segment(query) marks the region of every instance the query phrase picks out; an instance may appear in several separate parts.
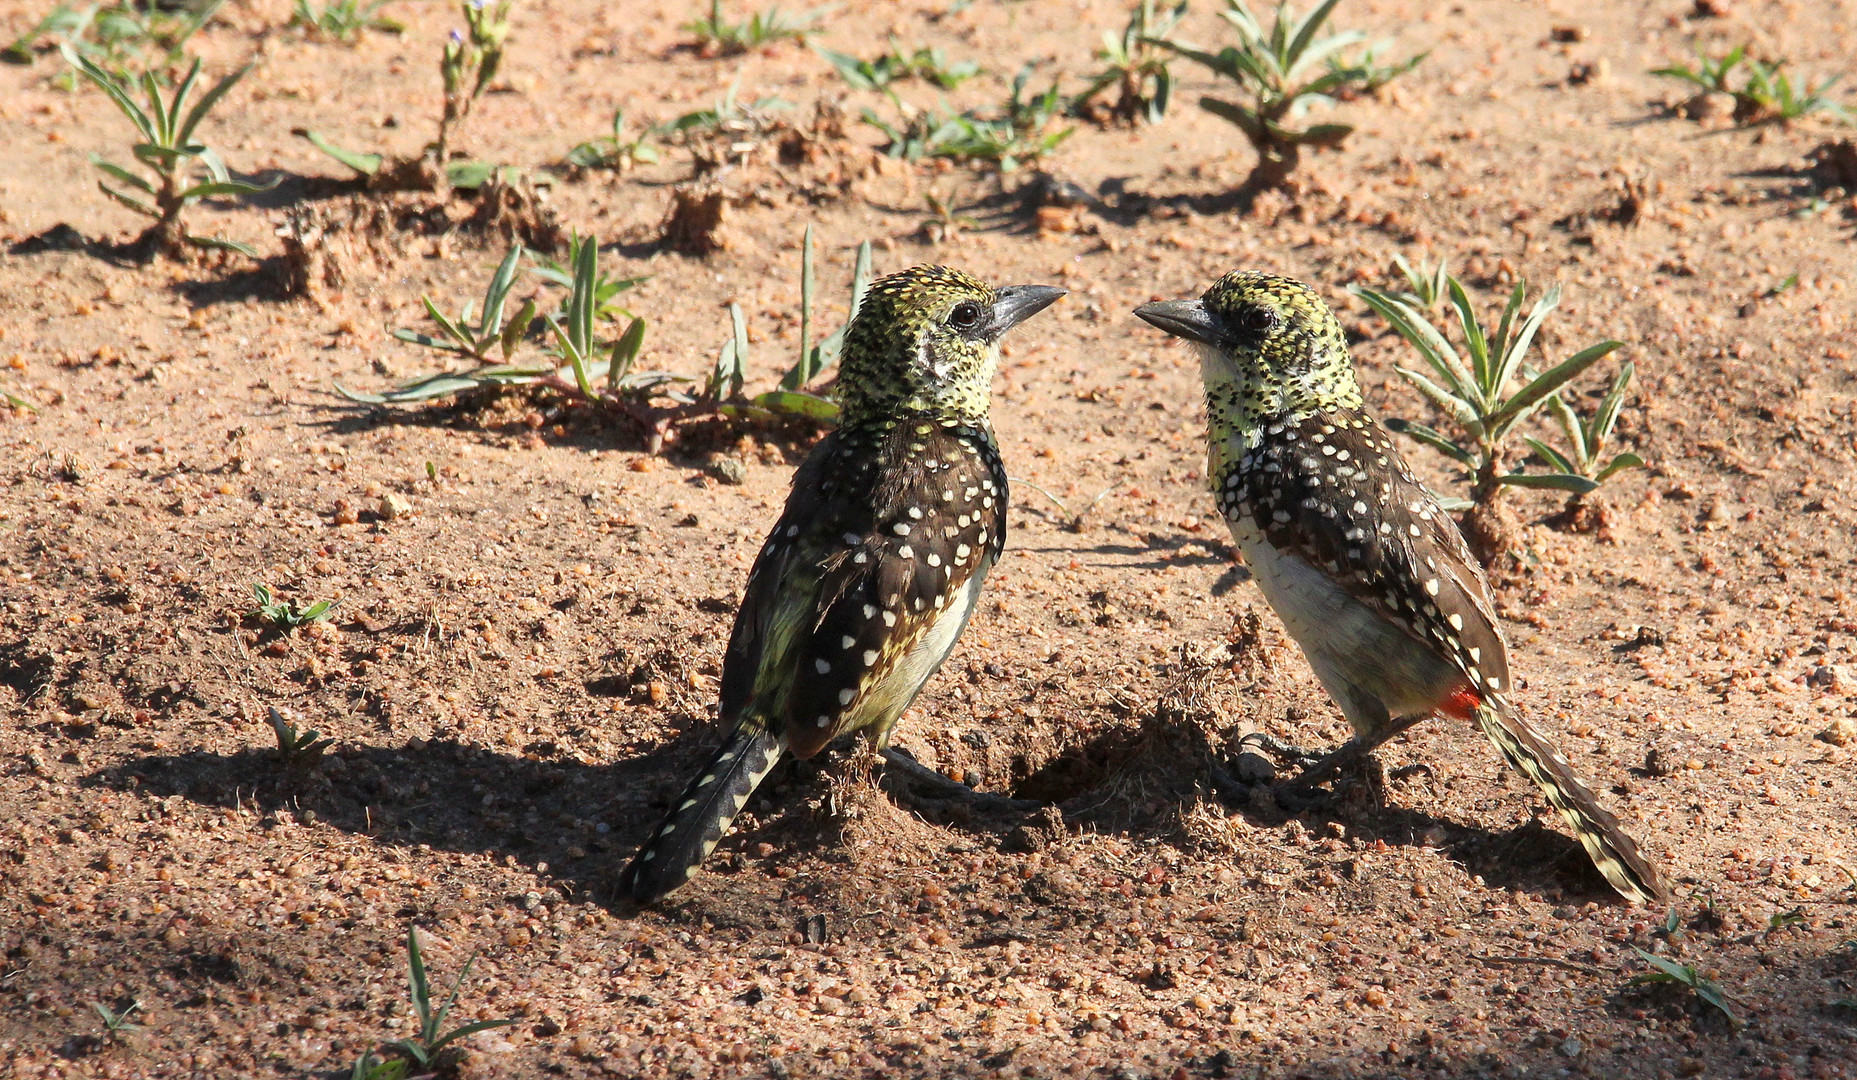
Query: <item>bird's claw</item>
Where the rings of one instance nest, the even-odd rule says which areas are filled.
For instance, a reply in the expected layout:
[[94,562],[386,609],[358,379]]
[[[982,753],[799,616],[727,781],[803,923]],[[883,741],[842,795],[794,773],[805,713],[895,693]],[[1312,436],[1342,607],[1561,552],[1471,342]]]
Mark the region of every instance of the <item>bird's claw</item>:
[[[886,764],[886,773],[895,775],[901,785],[912,785],[930,792],[928,800],[935,803],[962,802],[982,811],[1026,812],[1042,807],[1044,803],[1034,800],[1023,800],[978,791],[920,763],[907,751],[899,747],[886,747],[880,752]],[[898,793],[910,801],[922,797],[914,793],[899,789]]]
[[1252,732],[1242,737],[1239,742],[1241,754],[1246,748],[1254,748],[1281,759],[1285,759],[1305,766],[1321,757],[1319,753],[1290,743],[1264,732]]

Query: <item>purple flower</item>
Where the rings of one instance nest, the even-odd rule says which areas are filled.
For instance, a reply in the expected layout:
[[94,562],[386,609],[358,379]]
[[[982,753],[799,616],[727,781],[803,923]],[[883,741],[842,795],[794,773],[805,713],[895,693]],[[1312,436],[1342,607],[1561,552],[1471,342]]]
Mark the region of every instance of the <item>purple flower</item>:
[[451,29],[449,36],[453,44],[462,44],[465,40],[463,33],[456,29]]

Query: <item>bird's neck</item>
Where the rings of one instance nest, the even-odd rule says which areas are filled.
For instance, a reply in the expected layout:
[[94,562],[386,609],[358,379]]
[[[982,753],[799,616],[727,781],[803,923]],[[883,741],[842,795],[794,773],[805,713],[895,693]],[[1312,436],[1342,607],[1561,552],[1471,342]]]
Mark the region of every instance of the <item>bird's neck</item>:
[[1313,416],[1365,408],[1359,389],[1349,365],[1322,365],[1288,377],[1247,365],[1239,369],[1207,348],[1202,363],[1208,419],[1208,483],[1215,485],[1244,455],[1258,447],[1275,428],[1278,432]]
[[838,423],[839,429],[847,433],[879,434],[897,430],[915,430],[927,426],[928,430],[966,428],[991,434],[990,414],[984,404],[978,409],[949,409],[936,402],[922,402],[910,400],[893,400],[881,403],[852,398],[841,401],[841,411]]

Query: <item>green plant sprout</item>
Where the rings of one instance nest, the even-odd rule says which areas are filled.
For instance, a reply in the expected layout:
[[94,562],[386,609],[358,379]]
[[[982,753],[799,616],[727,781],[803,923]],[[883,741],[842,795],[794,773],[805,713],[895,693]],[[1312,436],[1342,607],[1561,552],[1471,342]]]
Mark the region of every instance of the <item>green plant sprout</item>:
[[1393,262],[1409,284],[1409,291],[1393,294],[1411,307],[1434,311],[1448,298],[1448,273],[1446,261],[1442,257],[1434,267],[1415,267],[1400,254],[1394,253]]
[[1002,172],[1012,172],[1022,164],[1046,156],[1075,132],[1073,127],[1049,132],[1050,123],[1063,113],[1063,100],[1055,81],[1046,92],[1029,97],[1024,94],[1032,70],[1029,65],[1015,76],[1008,99],[1002,111],[986,117],[971,111],[955,114],[939,110],[914,110],[891,94],[892,101],[904,118],[900,124],[892,124],[868,108],[863,111],[861,120],[882,132],[890,141],[882,150],[888,156],[910,160],[932,158],[993,163]]
[[512,320],[504,321],[507,298],[516,276],[523,248],[516,246],[511,248],[499,265],[486,289],[476,325],[472,325],[472,305],[467,301],[457,318],[449,318],[443,314],[429,296],[422,294],[421,301],[430,317],[438,326],[445,338],[441,339],[407,329],[394,329],[393,336],[399,340],[473,359],[488,365],[492,350],[500,349],[505,360],[510,357],[537,312],[533,301],[526,301]]
[[[422,297],[428,312],[449,340],[440,340],[408,330],[394,332],[400,340],[479,361],[479,367],[422,376],[380,395],[355,391],[336,383],[336,391],[351,400],[368,404],[412,404],[485,387],[538,385],[578,394],[590,403],[640,397],[683,379],[665,372],[637,372],[632,369],[643,345],[647,322],[610,302],[612,295],[645,279],[610,279],[599,269],[597,238],[574,236],[567,266],[549,262],[529,270],[551,283],[567,286],[568,294],[560,309],[546,317],[557,342],[545,363],[517,363],[514,357],[535,314],[533,302],[526,302],[514,321],[500,323],[522,248],[512,248],[492,276],[477,327],[471,328],[468,307],[458,320],[443,319],[432,302]],[[598,341],[594,321],[630,317],[629,326],[609,346]],[[504,363],[490,363],[491,350],[501,350]]]
[[1805,927],[1809,924],[1802,906],[1797,906],[1793,909],[1782,912],[1776,912],[1768,918],[1768,935],[1784,930]]
[[[1104,113],[1108,119],[1126,124],[1145,119],[1149,123],[1159,123],[1171,103],[1173,80],[1170,65],[1156,40],[1167,38],[1187,12],[1189,0],[1182,0],[1165,10],[1157,10],[1154,0],[1141,0],[1131,10],[1127,24],[1119,35],[1108,30],[1103,33],[1103,48],[1095,54],[1106,66],[1092,77],[1088,86],[1068,102],[1070,115],[1093,117]],[[1095,100],[1114,88],[1117,98],[1105,107],[1098,105]]]
[[[130,81],[130,68],[154,70],[181,65],[183,47],[213,16],[226,0],[196,0],[170,4],[144,5],[128,2],[102,6],[95,4],[81,8],[62,3],[0,53],[0,60],[21,65],[32,63],[40,40],[50,37],[88,57],[124,81]],[[77,83],[68,69],[58,80],[63,89],[73,89]]]
[[1633,949],[1654,971],[1633,977],[1626,985],[1674,984],[1689,988],[1700,1000],[1721,1012],[1733,1026],[1739,1027],[1741,1022],[1728,1004],[1720,986],[1692,965],[1682,964],[1656,955],[1634,945]]
[[300,732],[286,719],[279,710],[273,707],[268,710],[268,721],[275,734],[279,761],[288,768],[307,768],[314,765],[326,751],[334,746],[334,740],[322,737],[318,731],[312,730]]
[[251,246],[224,238],[195,236],[187,231],[182,212],[204,197],[256,194],[276,185],[234,181],[216,151],[194,140],[196,129],[216,104],[250,69],[250,64],[222,78],[187,108],[201,64],[197,58],[167,100],[163,100],[160,83],[152,73],[144,73],[137,82],[147,101],[146,108],[133,97],[134,83],[116,77],[68,45],[63,47],[66,60],[87,79],[104,91],[135,127],[142,140],[133,147],[134,157],[155,176],[154,180],[92,154],[91,163],[122,186],[121,190],[99,180],[103,193],[132,210],[155,220],[136,243],[145,251],[179,258],[187,245],[256,256]]
[[[554,333],[557,344],[555,354],[568,361],[576,386],[584,398],[597,401],[599,395],[592,385],[600,344],[596,338],[596,321],[602,317],[602,289],[611,285],[598,270],[597,239],[586,237],[573,249],[574,261],[569,294],[562,312],[546,316],[549,328]],[[605,372],[609,390],[617,392],[630,388],[626,382],[643,339],[644,321],[634,316],[630,326],[612,346]]]
[[[1849,112],[1826,95],[1842,76],[1835,75],[1818,84],[1795,87],[1790,78],[1782,69],[1786,61],[1763,62],[1748,56],[1746,46],[1738,46],[1719,60],[1713,61],[1698,53],[1696,67],[1676,65],[1652,70],[1652,74],[1684,81],[1699,88],[1702,94],[1719,93],[1729,95],[1734,101],[1732,118],[1737,125],[1748,127],[1769,123],[1786,123],[1815,112],[1821,112],[1841,123],[1851,123]],[[1745,64],[1745,76],[1737,86],[1732,83],[1733,73]]]
[[331,618],[335,612],[336,602],[325,600],[317,601],[301,608],[295,601],[280,600],[266,584],[254,583],[253,588],[258,606],[251,614],[269,625],[289,630]]
[[[1438,381],[1412,368],[1396,367],[1396,371],[1448,415],[1463,432],[1464,446],[1424,424],[1391,419],[1386,426],[1432,447],[1472,471],[1472,503],[1492,503],[1504,486],[1553,487],[1579,494],[1594,490],[1599,485],[1594,479],[1567,472],[1544,475],[1503,472],[1506,443],[1515,426],[1600,359],[1622,345],[1612,339],[1587,347],[1544,373],[1535,376],[1524,367],[1524,359],[1546,317],[1560,303],[1560,286],[1552,286],[1518,324],[1526,287],[1517,283],[1493,335],[1484,330],[1459,280],[1446,273],[1445,281],[1465,345],[1464,355],[1451,345],[1441,330],[1398,297],[1359,286],[1349,288],[1379,314],[1424,358]],[[1463,508],[1458,500],[1447,500],[1453,509]]]
[[730,22],[723,17],[720,0],[711,0],[708,16],[685,24],[684,29],[696,36],[704,50],[718,56],[735,56],[785,40],[802,40],[816,32],[816,14],[807,14],[791,20],[776,5],[741,22]]
[[500,70],[510,28],[509,17],[512,0],[461,0],[459,7],[467,29],[451,31],[442,50],[439,65],[445,101],[435,137],[419,158],[406,161],[390,160],[384,154],[351,150],[332,142],[313,129],[296,132],[327,155],[356,172],[373,187],[389,190],[411,188],[437,189],[443,187],[470,189],[480,187],[494,176],[513,178],[518,171],[483,162],[451,160],[453,135]]
[[[701,379],[637,369],[647,323],[609,301],[617,286],[627,287],[643,279],[611,279],[600,271],[597,238],[575,237],[568,267],[535,267],[531,271],[569,288],[561,309],[544,315],[551,340],[540,362],[520,357],[524,339],[495,318],[514,266],[507,255],[485,293],[484,312],[473,326],[471,312],[440,322],[443,339],[403,330],[394,336],[410,343],[480,362],[476,367],[421,376],[384,393],[363,393],[335,384],[337,393],[363,404],[413,404],[486,387],[535,386],[560,392],[587,404],[617,409],[644,428],[653,453],[674,438],[677,421],[699,416],[762,417],[792,416],[827,422],[837,415],[837,403],[807,388],[840,359],[845,329],[817,338],[810,228],[802,245],[801,345],[796,362],[783,374],[778,387],[747,400],[741,398],[751,360],[745,315],[737,305],[730,310],[730,334]],[[872,277],[870,244],[858,248],[852,279],[851,312],[855,314]],[[600,322],[629,317],[625,330],[610,341],[600,334]],[[501,363],[484,362],[508,341]],[[441,321],[435,305],[426,300],[428,314]]]
[[[591,294],[595,316],[608,321],[635,317],[633,312],[615,302],[617,294],[629,290],[646,281],[648,277],[613,278],[597,268],[597,258],[594,264],[596,268]],[[530,272],[550,283],[570,290],[570,300],[577,281],[575,269],[582,257],[582,247],[587,244],[598,244],[591,238],[583,238],[576,232],[570,236],[567,256],[564,263],[534,252],[538,264]],[[564,299],[561,312],[565,313],[569,301]]]
[[404,31],[404,24],[380,14],[381,10],[393,0],[330,0],[319,9],[309,0],[293,0],[292,25],[303,29],[312,36],[347,44],[357,40],[363,31],[372,30],[397,34]]
[[[1628,360],[1621,365],[1620,372],[1592,415],[1582,420],[1558,391],[1548,400],[1548,407],[1566,435],[1570,450],[1566,455],[1536,438],[1528,437],[1524,440],[1558,475],[1589,479],[1596,488],[1621,470],[1644,467],[1644,461],[1636,453],[1622,452],[1604,462],[1605,450],[1626,391],[1635,372],[1635,365]],[[1576,499],[1586,493],[1566,484],[1543,484],[1571,491]]]
[[758,99],[751,104],[743,105],[738,102],[739,78],[733,80],[723,96],[711,108],[692,110],[652,129],[653,134],[666,137],[679,136],[686,142],[699,137],[723,133],[731,135],[757,133],[773,123],[770,113],[790,109],[791,103],[774,96]]
[[1201,97],[1200,107],[1238,126],[1259,154],[1259,162],[1246,186],[1256,189],[1278,186],[1298,166],[1302,147],[1337,147],[1355,128],[1343,123],[1304,123],[1311,105],[1328,105],[1372,93],[1414,68],[1427,54],[1423,52],[1399,64],[1380,65],[1376,47],[1368,47],[1350,61],[1342,53],[1365,40],[1365,35],[1355,30],[1317,37],[1340,0],[1326,0],[1298,19],[1283,2],[1276,7],[1272,28],[1267,32],[1243,0],[1231,0],[1220,14],[1237,34],[1238,43],[1213,53],[1158,37],[1145,39],[1148,43],[1172,51],[1235,83],[1243,100],[1236,102],[1213,96]]
[[124,1035],[141,1030],[141,1025],[131,1021],[130,1017],[141,1008],[140,1001],[133,1000],[118,1012],[98,1002],[89,1002],[90,1006],[99,1016],[104,1026],[104,1041],[110,1043],[118,1042]]
[[952,90],[982,72],[978,65],[971,62],[949,63],[940,48],[923,47],[906,54],[892,37],[890,51],[872,60],[864,60],[854,56],[816,47],[818,54],[832,65],[844,82],[858,90],[884,90],[893,82],[917,77],[944,90]]
[[[732,415],[791,415],[829,422],[839,414],[836,401],[805,389],[839,361],[848,324],[858,312],[873,276],[871,247],[868,241],[860,244],[854,260],[847,323],[819,341],[814,341],[814,296],[816,289],[812,225],[808,225],[802,238],[800,337],[797,361],[783,375],[777,388],[754,397],[746,406],[725,406],[723,412]],[[731,337],[719,353],[708,390],[720,391],[725,383],[738,387],[747,367],[748,343],[738,307],[731,306]]]
[[565,154],[565,162],[576,167],[611,169],[622,173],[640,164],[654,164],[660,160],[659,151],[649,143],[655,132],[647,129],[635,138],[628,138],[624,132],[624,110],[616,110],[612,123],[612,134],[577,144]]
[[[475,954],[467,960],[442,1005],[434,1010],[431,999],[431,990],[416,928],[409,925],[406,942],[411,1002],[419,1024],[419,1033],[412,1038],[388,1043],[389,1049],[405,1055],[406,1061],[419,1068],[422,1073],[434,1071],[434,1059],[450,1044],[457,1040],[482,1031],[514,1025],[519,1020],[511,1018],[476,1021],[445,1031],[444,1026],[475,961]],[[397,1074],[363,1071],[362,1076],[382,1080]],[[364,1056],[357,1069],[367,1062],[371,1054]],[[404,1067],[397,1076],[406,1075]]]

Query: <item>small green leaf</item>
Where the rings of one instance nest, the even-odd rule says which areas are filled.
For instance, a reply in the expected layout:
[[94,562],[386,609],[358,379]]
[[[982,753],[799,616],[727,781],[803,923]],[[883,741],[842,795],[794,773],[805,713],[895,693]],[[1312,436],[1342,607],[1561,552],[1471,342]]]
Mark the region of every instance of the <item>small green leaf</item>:
[[247,195],[265,192],[276,186],[277,179],[268,184],[254,184],[236,181],[208,182],[197,184],[182,191],[178,197],[186,202],[208,197],[227,195]]
[[801,416],[821,421],[835,420],[841,410],[836,403],[821,397],[796,391],[776,390],[758,395],[751,400],[751,404],[770,413]]
[[258,257],[258,251],[251,245],[221,237],[190,235],[185,238],[186,242],[197,247],[234,252],[252,258]]
[[[1499,436],[1515,423],[1529,415],[1540,403],[1592,366],[1596,361],[1622,345],[1620,341],[1605,341],[1581,350],[1572,357],[1542,374],[1506,401],[1486,418],[1485,427]],[[1526,324],[1517,339],[1518,343],[1534,333]]]
[[508,360],[525,335],[535,316],[537,308],[535,302],[531,299],[526,300],[513,319],[502,328],[499,342],[504,358]]
[[364,176],[372,176],[379,172],[384,159],[382,154],[351,151],[331,143],[318,133],[312,130],[303,132],[303,137],[329,156]]
[[1458,446],[1436,430],[1424,424],[1397,418],[1390,418],[1385,422],[1388,429],[1415,439],[1443,453],[1467,467],[1475,468],[1476,460],[1473,454]]
[[1504,485],[1529,488],[1561,490],[1576,494],[1585,494],[1597,489],[1599,485],[1594,480],[1576,475],[1560,473],[1550,474],[1528,474],[1514,473],[1497,477],[1497,482]]
[[92,153],[90,159],[93,165],[120,181],[152,195],[156,189],[144,178],[122,167],[103,159]]
[[614,393],[620,390],[626,377],[630,372],[642,348],[646,330],[646,322],[643,317],[633,319],[611,350],[608,372],[608,389]]
[[1599,482],[1603,482],[1624,469],[1645,467],[1645,463],[1636,453],[1625,452],[1618,455],[1608,464],[1595,475],[1594,479]]
[[1523,440],[1557,472],[1577,475],[1580,471],[1579,467],[1553,447],[1535,438],[1527,437]]
[[158,210],[152,206],[131,196],[116,191],[100,180],[97,187],[106,195],[130,209],[152,218],[158,219],[162,216]]

